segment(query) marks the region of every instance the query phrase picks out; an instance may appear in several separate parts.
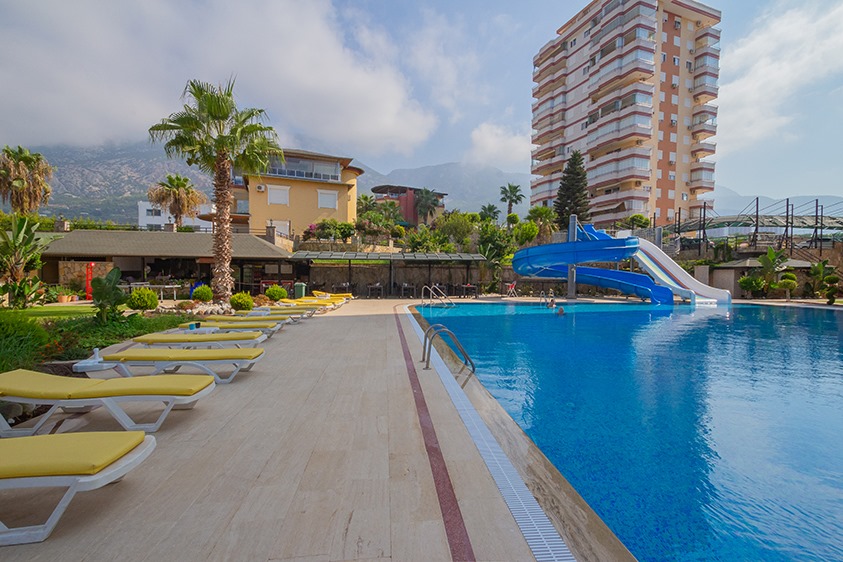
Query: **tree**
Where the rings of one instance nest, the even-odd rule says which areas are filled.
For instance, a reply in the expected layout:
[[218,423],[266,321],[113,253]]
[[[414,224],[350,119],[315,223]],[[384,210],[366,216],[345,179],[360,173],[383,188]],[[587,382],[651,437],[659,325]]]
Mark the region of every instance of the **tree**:
[[494,222],[497,222],[501,212],[495,205],[490,203],[482,206],[479,213],[481,220],[490,220]]
[[14,213],[26,214],[35,212],[40,206],[48,203],[51,193],[51,189],[48,183],[52,176],[53,169],[40,153],[32,153],[27,149],[20,146],[14,149],[6,145],[0,153],[0,199],[4,203],[10,203],[11,208]]
[[431,190],[427,188],[423,188],[422,190],[415,193],[415,206],[419,217],[425,225],[428,219],[439,205],[439,200],[437,195]]
[[785,250],[775,250],[769,247],[766,254],[762,255],[757,258],[761,266],[761,276],[765,282],[765,288],[770,288],[775,282],[779,273],[785,269],[784,263],[789,261]]
[[500,186],[500,193],[501,196],[500,201],[507,204],[507,215],[511,214],[512,212],[513,205],[521,203],[525,197],[521,190],[520,185],[509,183],[505,186]]
[[538,233],[537,238],[541,241],[545,241],[549,240],[552,234],[557,228],[557,218],[554,209],[550,207],[540,206],[536,206],[529,209],[526,220],[534,222],[538,228]]
[[386,220],[394,224],[403,221],[404,218],[399,205],[396,201],[388,200],[376,205],[375,209],[382,214]]
[[519,246],[523,246],[535,240],[539,233],[539,229],[535,222],[527,220],[518,224],[511,230],[515,241]]
[[365,213],[369,211],[376,210],[377,202],[374,196],[366,194],[362,194],[358,196],[357,203],[357,214],[359,215]]
[[28,273],[41,267],[40,255],[48,245],[50,241],[39,240],[36,235],[39,224],[31,221],[26,217],[14,214],[11,218],[11,227],[9,233],[4,229],[0,229],[0,280],[6,280],[0,288],[0,294],[9,294],[9,305],[14,308],[23,308],[36,300],[37,291],[40,287],[40,280],[36,277],[30,277]]
[[168,157],[180,156],[185,158],[188,165],[196,165],[200,170],[213,175],[215,213],[214,218],[214,257],[212,285],[215,300],[228,303],[234,284],[230,266],[232,251],[231,220],[232,188],[232,172],[234,168],[245,174],[258,173],[266,169],[272,156],[283,158],[283,153],[277,142],[277,135],[272,127],[262,124],[266,117],[264,110],[255,108],[238,109],[233,94],[234,78],[224,85],[216,86],[196,80],[188,81],[182,96],[187,102],[180,111],[174,113],[149,129],[151,140],[165,142],[164,149]]
[[567,230],[571,215],[577,215],[579,222],[589,222],[590,217],[587,186],[588,188],[587,176],[581,153],[575,150],[566,163],[557,193],[557,197],[553,207],[557,216],[557,223],[560,230]]
[[633,230],[639,228],[648,228],[650,225],[650,219],[641,214],[633,214],[620,222],[619,226]]
[[177,228],[183,226],[183,216],[194,218],[198,215],[200,205],[207,203],[207,195],[195,189],[190,179],[178,174],[168,174],[165,181],[159,182],[148,189],[148,200],[154,205],[162,209],[166,209],[173,218]]

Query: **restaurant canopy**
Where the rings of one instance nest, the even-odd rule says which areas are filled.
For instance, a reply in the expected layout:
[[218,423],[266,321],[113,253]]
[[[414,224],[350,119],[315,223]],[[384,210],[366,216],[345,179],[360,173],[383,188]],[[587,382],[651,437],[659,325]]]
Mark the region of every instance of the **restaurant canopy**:
[[398,253],[358,252],[312,251],[297,251],[287,259],[300,261],[319,260],[377,261],[406,262],[485,262],[486,258],[482,254],[460,253],[426,253],[420,252]]

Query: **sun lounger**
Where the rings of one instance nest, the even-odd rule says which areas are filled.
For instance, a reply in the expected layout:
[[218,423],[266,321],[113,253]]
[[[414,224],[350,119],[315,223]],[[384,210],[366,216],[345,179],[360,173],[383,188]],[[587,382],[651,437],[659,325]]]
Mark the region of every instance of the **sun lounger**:
[[[94,350],[94,355],[90,358],[76,363],[73,368],[75,372],[89,372],[113,369],[122,376],[129,377],[134,375],[129,367],[153,367],[152,376],[164,372],[174,372],[183,367],[192,367],[212,376],[218,384],[230,383],[240,371],[248,371],[266,354],[263,348],[231,349],[181,349],[135,348],[119,352],[100,356],[98,348]],[[234,369],[228,376],[222,376],[216,369],[232,365]]]
[[257,307],[249,311],[235,311],[235,317],[247,318],[251,321],[262,321],[269,316],[277,316],[282,315],[288,317],[291,322],[296,323],[303,318],[312,316],[314,311],[307,309],[308,310],[294,309],[291,307],[287,310],[276,309],[271,311],[269,307]]
[[313,299],[283,299],[279,300],[277,306],[287,305],[298,306],[318,306],[330,309],[338,308],[341,304],[332,300],[311,298]]
[[329,293],[321,291],[315,290],[312,293],[314,297],[321,298],[343,298],[347,300],[350,300],[354,298],[351,293]]
[[279,305],[273,305],[265,307],[261,307],[259,310],[266,311],[270,314],[299,314],[305,317],[311,317],[317,313],[324,313],[328,311],[328,307],[315,304],[311,305],[303,305],[281,304]]
[[97,489],[120,479],[149,456],[155,447],[155,438],[140,432],[97,432],[45,435],[4,439],[0,439],[0,490],[34,488],[36,493],[47,487],[66,487],[67,491],[44,523],[22,527],[9,528],[0,521],[0,546],[41,542],[49,536],[76,493]]
[[161,347],[190,349],[199,348],[254,347],[267,339],[267,335],[259,331],[232,332],[193,333],[188,332],[162,333],[157,333],[134,337],[133,341],[147,347]]
[[210,315],[205,317],[208,321],[215,322],[267,322],[290,323],[294,323],[298,321],[298,318],[294,318],[293,315],[276,313],[271,313],[271,314],[260,316],[244,316],[222,315]]
[[[212,328],[219,332],[245,332],[258,330],[267,335],[268,338],[271,337],[282,328],[286,324],[284,322],[268,321],[250,321],[246,322],[216,321],[202,321],[198,323],[201,329],[205,329]],[[179,328],[185,330],[190,330],[191,325],[195,326],[197,322],[180,323]]]
[[[142,377],[110,379],[96,379],[64,377],[22,369],[0,373],[0,400],[22,404],[39,405],[50,405],[49,409],[34,426],[25,428],[17,427],[13,428],[0,415],[0,437],[8,437],[35,434],[59,408],[72,412],[84,412],[102,406],[127,430],[157,431],[172,409],[190,409],[201,398],[213,391],[215,385],[213,377],[190,375],[163,375],[156,377]],[[121,404],[141,401],[163,402],[165,408],[154,423],[137,423],[126,413]]]

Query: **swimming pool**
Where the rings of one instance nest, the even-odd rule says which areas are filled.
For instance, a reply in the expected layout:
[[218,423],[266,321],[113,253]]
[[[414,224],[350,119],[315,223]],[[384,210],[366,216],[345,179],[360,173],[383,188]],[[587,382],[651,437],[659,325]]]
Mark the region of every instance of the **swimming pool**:
[[419,309],[429,321],[442,323],[455,332],[476,363],[480,380],[638,559],[647,560],[843,560],[843,314],[816,309],[737,305],[727,308],[660,307],[647,304],[568,304],[562,317],[536,305],[496,303]]

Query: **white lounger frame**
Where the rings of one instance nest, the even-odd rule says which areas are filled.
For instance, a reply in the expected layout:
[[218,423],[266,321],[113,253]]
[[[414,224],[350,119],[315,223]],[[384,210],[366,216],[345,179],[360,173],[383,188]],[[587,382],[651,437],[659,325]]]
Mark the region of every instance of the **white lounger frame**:
[[[282,329],[286,322],[276,322],[275,326],[271,328],[242,328],[234,326],[237,322],[230,322],[231,326],[221,327],[213,327],[220,332],[231,332],[254,331],[261,331],[269,338]],[[207,321],[217,323],[222,321]]]
[[[35,406],[50,405],[50,409],[40,417],[39,421],[33,426],[24,428],[18,427],[12,428],[4,418],[0,415],[0,437],[10,437],[34,435],[59,408],[70,413],[84,413],[101,406],[105,408],[122,427],[127,430],[138,430],[148,432],[154,432],[158,430],[172,409],[192,409],[197,401],[211,393],[215,387],[215,383],[211,383],[205,388],[194,394],[187,396],[163,395],[128,395],[108,397],[77,399],[51,399],[8,396],[3,396],[1,400],[23,404],[30,404]],[[163,402],[165,407],[155,422],[147,423],[137,423],[128,415],[120,404],[126,402],[140,402],[142,401]]]
[[[188,341],[178,342],[139,342],[135,341],[135,343],[146,348],[157,348],[164,347],[174,349],[220,348],[232,347],[241,348],[255,347],[260,343],[264,342],[268,337],[263,331],[259,337],[253,339],[214,341],[198,341],[192,342]],[[253,331],[262,331],[260,330],[250,330]]]
[[44,541],[51,533],[76,493],[93,490],[119,480],[149,456],[156,446],[155,437],[147,435],[137,447],[99,472],[93,475],[55,476],[28,477],[0,479],[0,489],[15,489],[57,487],[67,487],[67,490],[45,523],[25,527],[9,528],[0,521],[0,546],[32,543]]
[[[77,362],[73,367],[74,372],[92,372],[113,369],[122,376],[127,377],[135,376],[128,367],[151,367],[155,370],[149,375],[156,375],[163,372],[174,373],[183,367],[191,366],[209,375],[213,376],[217,384],[226,384],[231,382],[240,371],[249,371],[255,363],[264,357],[265,351],[253,359],[229,359],[194,361],[178,360],[161,361],[149,360],[105,361],[99,354],[99,349],[95,349],[93,357]],[[235,368],[230,374],[224,377],[211,367],[231,365]]]

